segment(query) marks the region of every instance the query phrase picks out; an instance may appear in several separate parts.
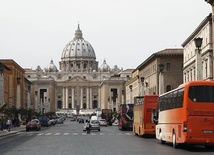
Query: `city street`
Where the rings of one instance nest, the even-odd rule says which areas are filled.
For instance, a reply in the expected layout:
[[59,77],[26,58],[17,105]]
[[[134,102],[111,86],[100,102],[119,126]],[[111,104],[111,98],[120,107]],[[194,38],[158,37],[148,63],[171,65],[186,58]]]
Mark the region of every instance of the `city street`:
[[8,135],[0,138],[0,154],[3,155],[69,155],[143,155],[141,154],[150,155],[163,155],[168,154],[179,155],[183,154],[194,155],[210,155],[214,153],[214,149],[210,149],[208,150],[203,147],[199,146],[195,147],[188,147],[177,149],[172,148],[171,144],[162,144],[154,138],[141,138],[133,134],[132,131],[122,131],[118,130],[117,126],[101,127],[101,131],[91,131],[90,135],[83,132],[84,123],[70,122],[68,118],[63,124],[56,124],[55,126],[47,127],[43,127],[40,131],[20,132],[16,134]]

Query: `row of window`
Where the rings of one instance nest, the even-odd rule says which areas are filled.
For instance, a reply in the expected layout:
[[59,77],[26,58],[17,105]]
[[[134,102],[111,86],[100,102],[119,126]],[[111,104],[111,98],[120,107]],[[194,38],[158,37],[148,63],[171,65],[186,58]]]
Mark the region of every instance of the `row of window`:
[[184,88],[180,88],[182,89],[179,89],[164,95],[159,97],[158,101],[158,105],[161,112],[162,111],[176,108],[180,108],[183,107],[183,100]]

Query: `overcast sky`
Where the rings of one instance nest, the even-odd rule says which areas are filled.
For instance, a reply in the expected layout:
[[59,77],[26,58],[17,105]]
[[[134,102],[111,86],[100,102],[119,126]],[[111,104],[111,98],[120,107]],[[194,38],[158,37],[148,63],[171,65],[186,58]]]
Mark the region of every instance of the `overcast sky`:
[[83,34],[83,38],[91,44],[95,51],[97,61],[99,61],[99,66],[106,60],[107,64],[112,68],[116,65],[120,68],[127,69],[134,69],[154,53],[169,48],[181,48],[181,45],[185,40],[197,27],[202,21],[212,10],[210,5],[203,0],[0,0],[0,59],[12,59],[18,63],[22,68],[30,68],[35,69],[38,65],[43,69],[50,64],[52,58],[55,64],[58,68],[62,52],[67,43],[73,40],[75,31],[79,23]]

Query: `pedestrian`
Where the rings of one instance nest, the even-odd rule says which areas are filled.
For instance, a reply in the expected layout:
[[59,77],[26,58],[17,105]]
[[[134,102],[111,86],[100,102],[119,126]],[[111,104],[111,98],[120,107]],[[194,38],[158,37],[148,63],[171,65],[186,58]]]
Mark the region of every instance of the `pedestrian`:
[[4,120],[3,116],[1,116],[0,121],[0,130],[3,131],[4,127]]
[[6,123],[7,129],[9,133],[10,131],[12,122],[10,118],[9,117]]

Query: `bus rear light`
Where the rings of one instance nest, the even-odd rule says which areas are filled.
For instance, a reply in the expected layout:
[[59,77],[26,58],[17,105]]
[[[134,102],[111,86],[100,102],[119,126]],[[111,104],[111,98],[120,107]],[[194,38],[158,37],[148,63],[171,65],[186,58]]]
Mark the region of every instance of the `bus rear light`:
[[187,132],[187,122],[184,122],[183,125],[183,132]]

